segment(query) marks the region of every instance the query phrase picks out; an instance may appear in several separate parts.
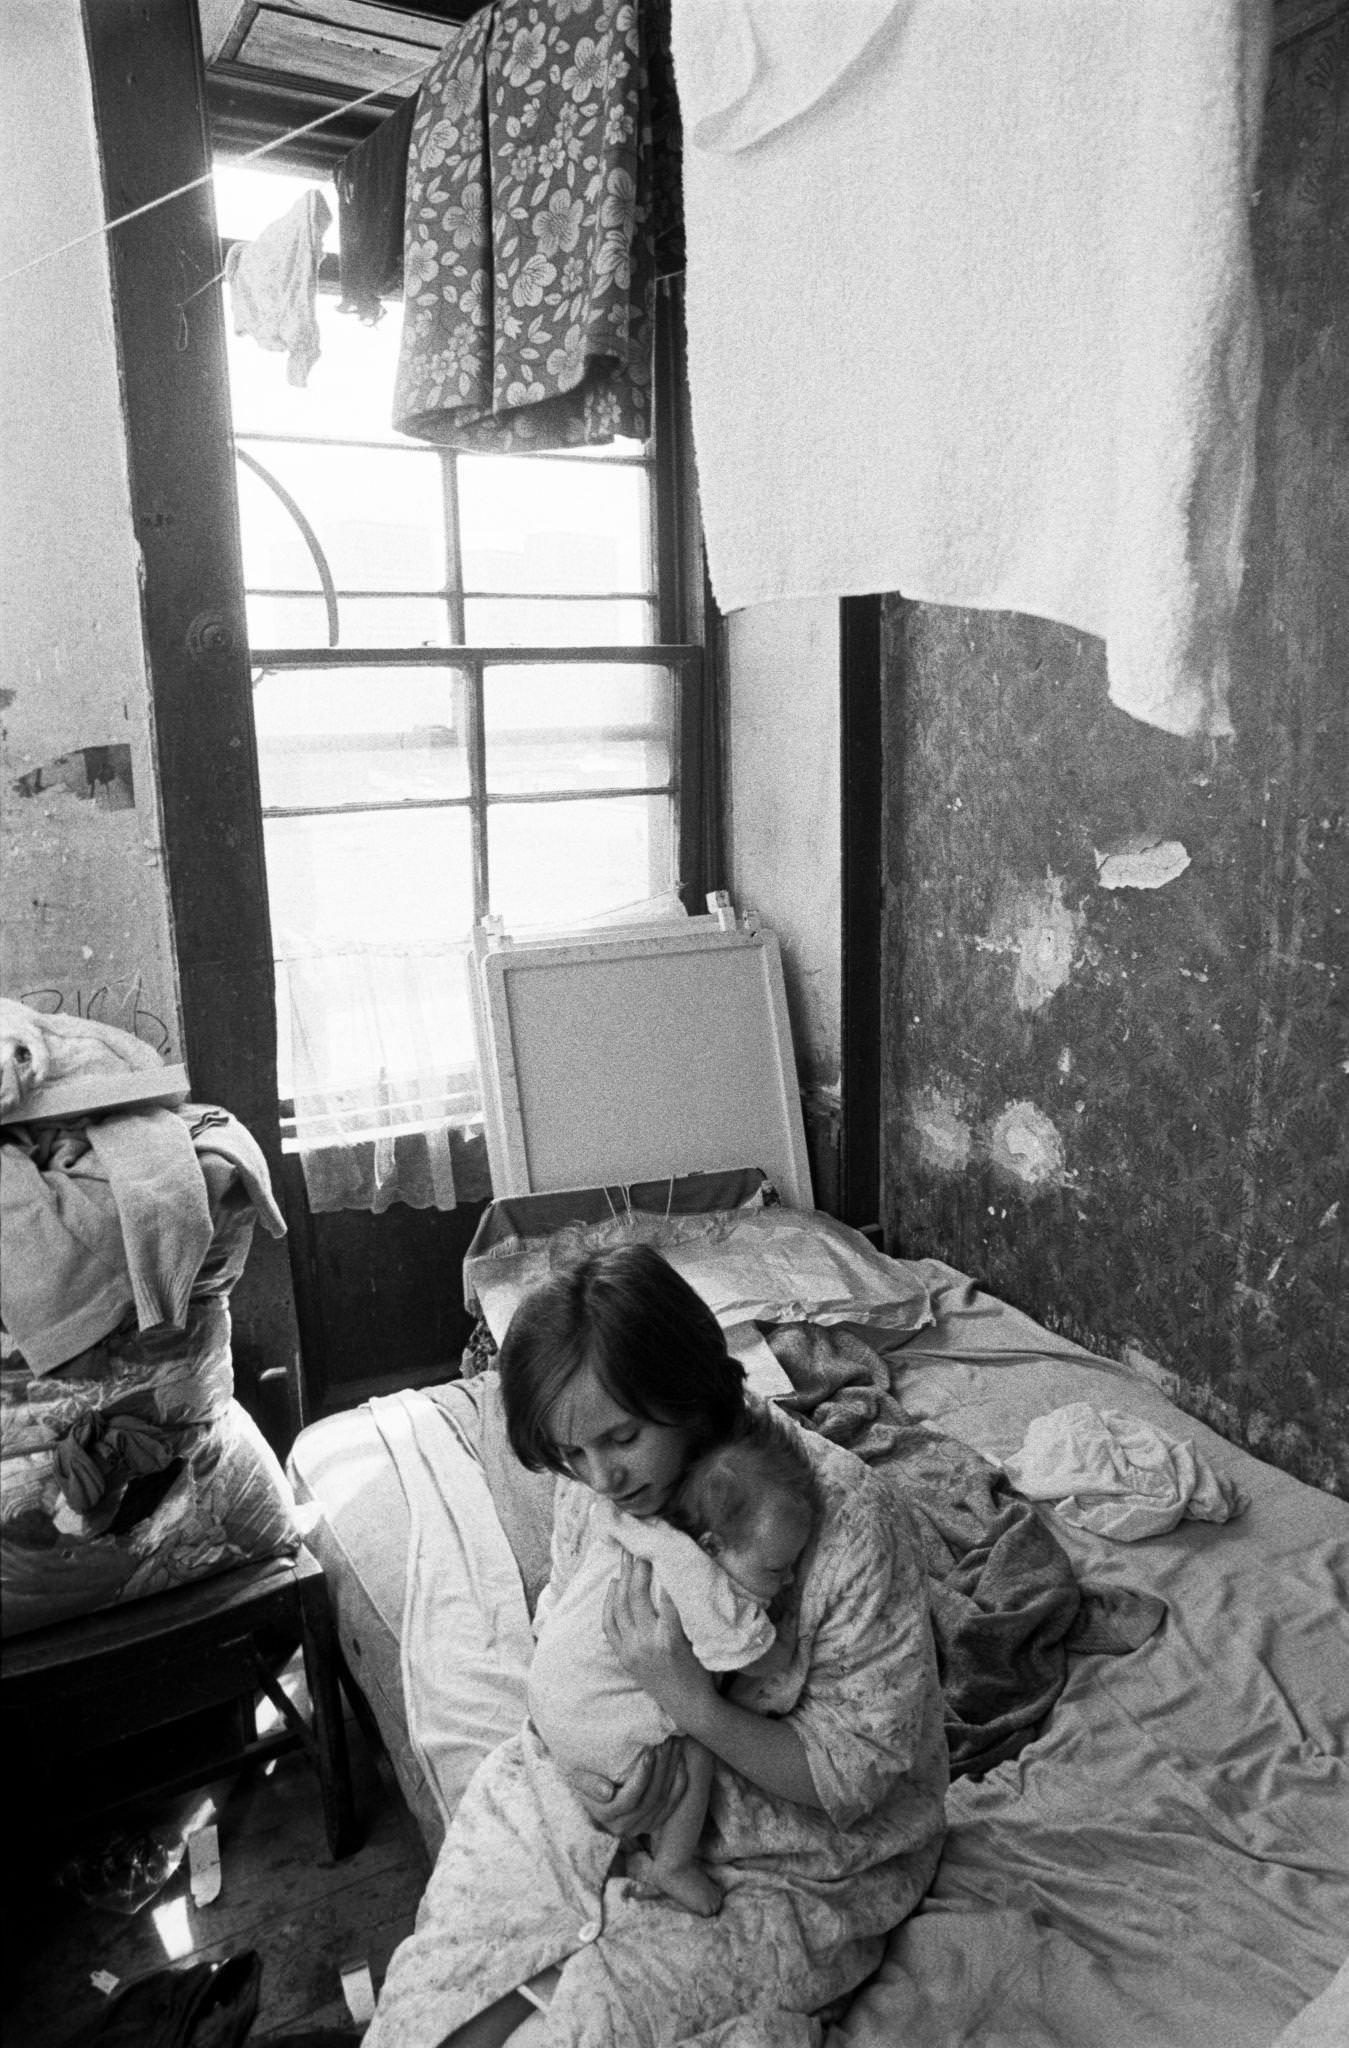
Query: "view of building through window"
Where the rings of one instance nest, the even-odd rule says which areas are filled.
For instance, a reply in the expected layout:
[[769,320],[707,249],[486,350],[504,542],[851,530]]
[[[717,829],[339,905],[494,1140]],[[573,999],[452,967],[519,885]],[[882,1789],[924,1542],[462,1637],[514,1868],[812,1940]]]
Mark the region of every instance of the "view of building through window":
[[[476,918],[495,911],[513,928],[575,924],[675,889],[678,663],[659,659],[652,523],[653,477],[647,452],[636,443],[547,455],[459,455],[401,437],[390,425],[401,316],[396,304],[373,326],[341,312],[331,289],[319,296],[320,355],[304,387],[288,383],[286,358],[230,331],[229,368],[271,919],[278,965],[282,1096],[292,1094],[292,1008],[319,975],[329,996],[306,1026],[310,1057],[334,1087],[370,1082],[361,1033],[343,1028],[340,962],[428,961],[435,1032],[451,1066],[472,1064],[471,1036],[459,954]],[[316,180],[220,164],[214,180],[221,239],[253,239]],[[381,1078],[401,1060],[386,1031],[380,1054]]]

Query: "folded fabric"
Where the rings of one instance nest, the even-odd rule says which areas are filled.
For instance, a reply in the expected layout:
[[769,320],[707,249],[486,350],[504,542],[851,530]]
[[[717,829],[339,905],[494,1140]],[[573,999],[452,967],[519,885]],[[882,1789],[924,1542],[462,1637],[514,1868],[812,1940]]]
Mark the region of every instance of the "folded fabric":
[[84,1127],[88,1143],[113,1192],[132,1294],[140,1328],[183,1327],[193,1283],[212,1240],[213,1223],[205,1184],[189,1132],[176,1112],[162,1108],[91,1118]]
[[0,1233],[5,1247],[0,1269],[0,1319],[33,1373],[48,1373],[91,1347],[118,1325],[132,1301],[114,1195],[106,1179],[81,1170],[93,1158],[86,1145],[64,1170],[44,1172],[33,1149],[16,1133],[0,1145]]
[[227,1110],[186,1103],[176,1110],[118,1113],[62,1125],[10,1125],[0,1148],[0,1219],[6,1252],[0,1270],[0,1316],[33,1373],[50,1372],[102,1340],[134,1305],[139,1328],[183,1327],[193,1293],[229,1291],[241,1270],[255,1216],[273,1237],[287,1229],[272,1193],[265,1157],[253,1136]]
[[239,1178],[258,1219],[271,1237],[282,1238],[288,1229],[274,1197],[267,1163],[261,1147],[248,1129],[229,1112],[217,1106],[185,1102],[178,1113],[186,1124],[204,1172],[213,1157],[225,1162]]
[[1085,1403],[1073,1403],[1033,1419],[1019,1452],[1001,1462],[1010,1484],[1026,1498],[1050,1501],[1061,1518],[1070,1524],[1120,1541],[1136,1541],[1171,1531],[1183,1518],[1223,1522],[1242,1512],[1246,1502],[1233,1482],[1214,1471],[1188,1440],[1176,1440],[1152,1424],[1121,1411],[1100,1411]]

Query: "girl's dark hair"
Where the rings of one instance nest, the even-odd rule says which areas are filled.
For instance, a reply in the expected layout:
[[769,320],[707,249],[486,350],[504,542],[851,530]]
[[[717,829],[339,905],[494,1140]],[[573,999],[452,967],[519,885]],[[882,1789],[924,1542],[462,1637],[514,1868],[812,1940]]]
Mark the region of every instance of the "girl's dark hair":
[[547,1427],[556,1402],[579,1371],[589,1365],[607,1394],[630,1415],[690,1431],[690,1457],[726,1439],[745,1413],[744,1369],[728,1354],[720,1325],[699,1296],[652,1246],[636,1242],[582,1255],[561,1265],[519,1304],[502,1343],[498,1367],[509,1440],[518,1458],[529,1470],[565,1470]]
[[803,1500],[814,1518],[819,1501],[814,1472],[798,1426],[776,1416],[766,1405],[748,1404],[731,1437],[705,1452],[688,1470],[663,1512],[665,1519],[695,1538],[711,1534],[725,1547],[738,1547],[750,1533],[766,1493],[785,1491]]

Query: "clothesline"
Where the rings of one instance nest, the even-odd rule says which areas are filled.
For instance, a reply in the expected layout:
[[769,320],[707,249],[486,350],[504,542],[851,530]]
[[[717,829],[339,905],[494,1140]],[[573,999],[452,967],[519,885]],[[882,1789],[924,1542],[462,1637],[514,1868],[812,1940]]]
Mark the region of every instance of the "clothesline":
[[[131,210],[52,247],[11,270],[0,274],[0,286],[48,262],[157,209],[211,181],[214,173],[209,171]],[[287,145],[341,115],[349,113],[373,100],[420,81],[429,67],[429,62],[391,84],[386,83],[352,101],[344,101],[314,119],[275,138],[246,153],[239,161],[243,164],[250,163]]]

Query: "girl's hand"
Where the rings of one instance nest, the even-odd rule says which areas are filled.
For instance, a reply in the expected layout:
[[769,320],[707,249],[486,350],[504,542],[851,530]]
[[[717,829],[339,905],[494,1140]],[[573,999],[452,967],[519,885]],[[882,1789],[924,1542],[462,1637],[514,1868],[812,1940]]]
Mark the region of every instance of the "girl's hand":
[[673,1735],[664,1742],[643,1752],[627,1779],[617,1784],[595,1773],[572,1772],[568,1780],[593,1821],[607,1832],[621,1837],[645,1835],[655,1831],[684,1796],[687,1780],[683,1740]]
[[680,1730],[693,1733],[697,1721],[715,1695],[714,1681],[695,1659],[672,1602],[663,1591],[653,1598],[651,1565],[626,1553],[605,1598],[604,1621],[606,1638],[628,1675],[654,1699]]

